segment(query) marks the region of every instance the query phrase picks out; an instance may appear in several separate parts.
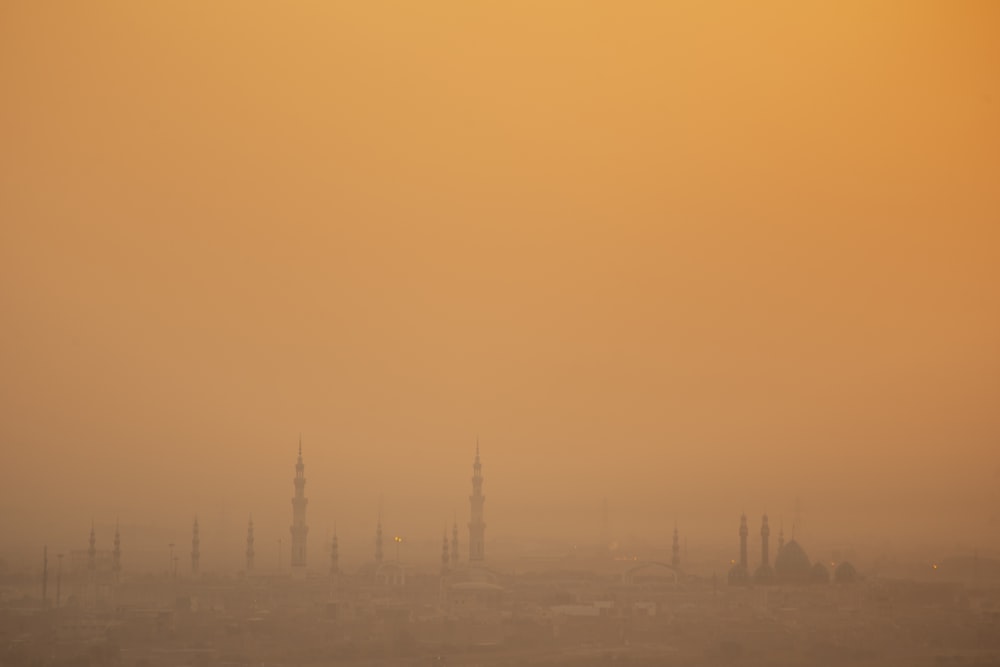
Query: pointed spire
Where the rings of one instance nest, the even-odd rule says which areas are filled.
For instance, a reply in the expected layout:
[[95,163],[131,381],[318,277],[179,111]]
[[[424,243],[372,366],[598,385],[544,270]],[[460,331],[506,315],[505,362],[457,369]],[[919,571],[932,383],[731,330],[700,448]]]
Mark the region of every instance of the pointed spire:
[[192,575],[198,575],[200,568],[200,535],[199,524],[197,515],[195,515],[192,528],[192,543],[190,558],[191,556],[191,571]]
[[334,523],[333,534],[330,549],[330,573],[332,577],[339,573],[339,548],[336,523]]
[[447,524],[445,524],[443,535],[441,558],[441,575],[444,576],[448,573],[450,560],[448,536],[447,531]]
[[672,554],[671,565],[675,570],[679,568],[680,562],[680,549],[679,532],[676,519],[672,538]]
[[382,525],[382,499],[380,495],[375,542],[375,561],[381,563],[383,559]]
[[251,512],[248,518],[246,545],[246,550],[245,554],[246,558],[246,572],[252,572],[255,567],[255,547],[254,524]]
[[96,571],[96,537],[94,520],[92,518],[91,531],[90,529],[88,552],[88,570],[92,572]]
[[119,520],[116,518],[115,534],[114,535],[112,557],[112,568],[116,581],[119,577],[121,568],[121,552]]

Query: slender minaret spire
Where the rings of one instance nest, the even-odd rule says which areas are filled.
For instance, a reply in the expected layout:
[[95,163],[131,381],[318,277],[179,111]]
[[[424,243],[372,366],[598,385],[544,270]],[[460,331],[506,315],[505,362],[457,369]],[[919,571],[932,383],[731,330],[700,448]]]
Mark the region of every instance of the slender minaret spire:
[[608,500],[606,496],[603,498],[602,509],[602,517],[601,538],[602,544],[600,545],[602,549],[608,550],[611,546],[610,524]]
[[292,500],[293,512],[293,522],[290,529],[292,539],[291,554],[291,563],[293,575],[304,576],[306,564],[306,544],[308,529],[306,522],[306,512],[307,500],[304,494],[306,480],[304,476],[304,465],[302,455],[302,443],[300,434],[298,456],[295,468],[296,474],[294,480],[295,495]]
[[779,526],[779,533],[777,547],[777,551],[779,555],[784,546],[785,542],[783,530],[783,519]]
[[485,499],[482,493],[483,478],[481,468],[479,440],[477,435],[476,454],[473,467],[474,473],[472,480],[472,493],[470,500],[469,547],[469,557],[470,563],[480,562],[485,559],[485,524],[483,520],[483,507]]
[[42,580],[42,603],[43,607],[47,607],[47,596],[48,572],[47,545],[43,545],[43,557]]
[[765,513],[762,518],[761,535],[761,566],[765,568],[769,567],[769,541],[770,531],[768,517]]
[[255,569],[255,548],[254,525],[251,513],[248,520],[245,558],[246,556],[246,571],[251,572]]
[[383,560],[382,522],[382,503],[380,499],[377,525],[375,539],[375,561],[380,564]]
[[673,533],[672,546],[672,558],[671,563],[674,569],[678,569],[680,565],[680,545],[678,528],[676,522]]
[[94,524],[92,520],[92,523],[89,540],[88,555],[88,571],[92,574],[96,572],[96,538]]
[[113,544],[112,561],[112,567],[116,583],[120,579],[121,569],[121,547],[119,522],[116,519],[116,526]]
[[458,536],[457,515],[454,520],[452,531],[450,560],[452,568],[457,567],[459,559],[459,547]]
[[196,576],[199,574],[200,568],[200,532],[198,519],[196,515],[193,522],[192,533],[191,564],[191,573]]
[[444,576],[448,574],[449,570],[450,557],[449,550],[449,544],[447,532],[447,526],[445,526],[443,536],[441,558],[441,575]]
[[336,524],[335,524],[332,538],[330,556],[330,574],[334,576],[339,574],[339,548]]
[[747,518],[744,512],[741,516],[741,520],[739,532],[740,540],[740,563],[741,567],[744,571],[748,571],[748,562],[747,539],[748,535]]
[[61,602],[61,577],[63,554],[58,552],[57,557],[56,588],[56,601],[55,606],[59,609]]

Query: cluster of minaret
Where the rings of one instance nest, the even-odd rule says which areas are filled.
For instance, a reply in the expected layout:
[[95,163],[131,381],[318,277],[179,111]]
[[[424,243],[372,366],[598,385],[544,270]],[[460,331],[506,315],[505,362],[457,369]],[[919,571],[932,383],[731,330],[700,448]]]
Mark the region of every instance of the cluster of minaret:
[[[739,563],[730,571],[729,578],[731,584],[740,584],[749,582],[750,576],[748,553],[748,540],[749,532],[747,516],[743,513],[740,520],[739,535],[740,540],[739,555]],[[770,530],[768,517],[765,513],[762,517],[760,530],[761,542],[761,555],[760,564],[753,576],[759,580],[770,579],[773,575],[769,555],[769,546]],[[778,551],[780,552],[784,544],[783,530],[779,530]]]
[[[306,523],[306,509],[308,501],[305,495],[305,480],[301,438],[295,467],[294,494],[292,500],[293,518],[290,530],[292,539],[291,564],[294,573],[304,573],[306,565],[308,527]],[[485,497],[482,492],[483,478],[478,438],[473,466],[472,491],[470,498],[469,547],[469,562],[474,563],[485,561],[485,523],[483,517]],[[456,568],[459,562],[459,548],[458,525],[456,516],[449,541],[446,528],[442,543],[441,568],[444,573]],[[382,512],[380,503],[374,538],[374,557],[376,564],[384,561]],[[255,563],[254,527],[252,515],[248,522],[246,544],[246,571],[253,571]],[[330,575],[339,575],[339,544],[335,528],[330,548]]]
[[[291,537],[291,565],[293,574],[304,576],[307,560],[307,538],[309,529],[306,520],[307,499],[305,495],[305,469],[300,438],[293,485]],[[480,563],[485,560],[485,523],[483,517],[484,496],[482,492],[483,479],[478,438],[473,466],[472,492],[470,496],[469,549],[469,563]],[[446,527],[442,542],[441,563],[442,574],[455,569],[459,562],[459,546],[457,516],[452,526],[450,543]],[[192,526],[190,558],[191,574],[196,577],[200,571],[200,530],[198,520],[195,516]],[[252,515],[248,518],[245,555],[245,567],[247,572],[255,571],[255,544],[254,523]],[[92,522],[87,553],[87,568],[92,578],[96,573],[97,565],[96,533]],[[117,582],[122,569],[120,532],[116,523],[112,559],[112,569]],[[381,563],[384,557],[383,542],[382,513],[380,505],[375,534],[374,553],[376,563]],[[339,545],[335,528],[330,548],[330,575],[339,575]],[[43,591],[47,585],[47,546],[43,555],[44,562]],[[676,536],[675,532],[675,559],[676,555]]]

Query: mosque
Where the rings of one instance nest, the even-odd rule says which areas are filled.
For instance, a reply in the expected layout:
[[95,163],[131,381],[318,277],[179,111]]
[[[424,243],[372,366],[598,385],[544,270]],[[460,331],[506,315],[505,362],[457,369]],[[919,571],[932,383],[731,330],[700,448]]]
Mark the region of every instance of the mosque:
[[[812,563],[802,546],[794,539],[785,543],[783,529],[779,529],[777,552],[772,568],[769,557],[769,546],[770,528],[767,514],[762,515],[760,534],[761,538],[761,555],[760,564],[752,574],[749,569],[747,540],[749,533],[746,513],[741,515],[739,531],[740,543],[739,562],[734,562],[728,574],[729,585],[739,586],[785,584],[825,584],[831,581],[830,573],[825,564],[819,561]],[[850,562],[844,561],[839,564],[834,572],[834,582],[839,583],[853,583],[857,578],[857,572]]]

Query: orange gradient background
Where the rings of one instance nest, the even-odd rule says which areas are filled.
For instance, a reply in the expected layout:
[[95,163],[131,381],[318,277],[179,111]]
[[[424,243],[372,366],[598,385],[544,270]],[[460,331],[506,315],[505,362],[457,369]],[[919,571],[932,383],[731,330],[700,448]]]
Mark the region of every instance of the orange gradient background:
[[380,494],[388,532],[438,539],[444,523],[465,521],[475,437],[482,441],[488,541],[534,538],[597,539],[606,496],[619,529],[666,543],[676,517],[693,544],[733,540],[740,511],[791,518],[797,497],[813,539],[864,540],[880,535],[1000,546],[1000,6],[993,2],[581,3],[577,2],[73,3],[5,2],[0,11],[0,532],[9,548],[48,543],[83,544],[92,518],[105,527],[116,519],[180,541],[197,512],[208,537],[224,535],[237,562],[245,517],[253,511],[261,541],[287,537],[295,447],[303,433],[312,552],[336,521],[345,553],[360,560],[368,551]]

